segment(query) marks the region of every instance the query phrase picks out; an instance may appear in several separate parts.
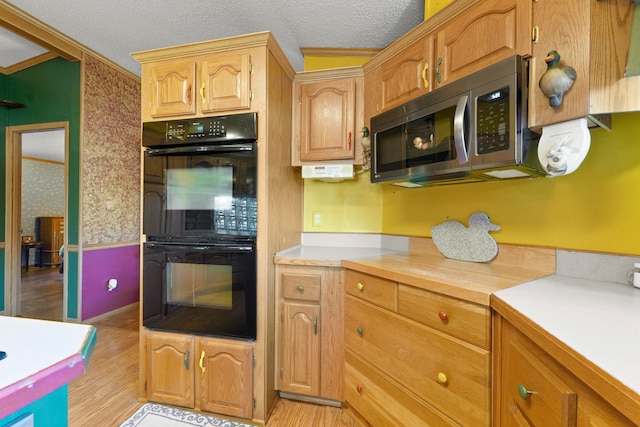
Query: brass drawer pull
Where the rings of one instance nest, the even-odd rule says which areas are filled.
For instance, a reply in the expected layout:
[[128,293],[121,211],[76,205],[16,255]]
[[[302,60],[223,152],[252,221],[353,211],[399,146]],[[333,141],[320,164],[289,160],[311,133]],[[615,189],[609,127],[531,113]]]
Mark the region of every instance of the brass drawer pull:
[[357,285],[357,289],[361,291],[365,290],[364,289],[364,285],[362,283],[358,283]]
[[429,68],[429,64],[427,63],[426,62],[422,71],[422,75],[423,85],[424,89],[428,89],[428,85],[427,72]]
[[199,366],[203,374],[204,374],[206,370],[204,364],[205,353],[204,349],[201,353],[201,356],[199,362]]

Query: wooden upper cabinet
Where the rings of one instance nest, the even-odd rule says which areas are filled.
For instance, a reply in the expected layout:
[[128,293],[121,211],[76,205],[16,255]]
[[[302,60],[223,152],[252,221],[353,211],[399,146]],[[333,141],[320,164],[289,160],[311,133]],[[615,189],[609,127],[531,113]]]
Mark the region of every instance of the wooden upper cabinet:
[[194,89],[196,82],[196,63],[193,61],[172,61],[174,60],[155,64],[150,64],[148,68],[150,91],[150,102],[149,100],[150,114],[153,117],[162,117],[196,113],[196,104],[194,101]]
[[202,104],[203,113],[246,109],[250,109],[250,82],[251,66],[249,54],[245,54],[236,54],[212,55],[202,60],[200,85],[199,92]]
[[[482,69],[501,60],[517,54],[527,57],[531,54],[531,45],[532,11],[531,0],[486,0],[478,3],[447,22],[436,30],[436,49],[433,65],[435,84],[438,87]],[[554,5],[548,5],[547,8],[554,9]]]
[[300,122],[299,134],[300,138],[300,161],[315,161],[345,159],[353,159],[356,136],[355,122],[356,102],[356,80],[351,77],[312,83],[301,83],[295,92],[299,94]]
[[143,119],[157,119],[180,116],[197,116],[226,111],[249,109],[251,100],[251,64],[248,50],[239,52],[205,55],[188,58],[173,59],[142,64],[142,81],[148,83],[142,85],[142,113]]
[[433,36],[429,35],[412,45],[381,65],[380,85],[380,109],[384,111],[430,91],[433,87],[432,77],[433,73]]
[[[640,97],[636,95],[640,92],[640,76],[624,77],[629,49],[633,4],[625,0],[610,0],[606,1],[588,0],[572,1],[564,0],[551,3],[544,2],[533,3],[533,24],[537,34],[537,42],[533,44],[530,75],[529,110],[529,126],[537,128],[552,124],[596,114],[640,110]],[[551,107],[548,98],[539,90],[538,82],[547,69],[545,59],[548,53],[554,50],[561,55],[560,65],[570,65],[577,73],[572,87],[564,94],[561,106]]]

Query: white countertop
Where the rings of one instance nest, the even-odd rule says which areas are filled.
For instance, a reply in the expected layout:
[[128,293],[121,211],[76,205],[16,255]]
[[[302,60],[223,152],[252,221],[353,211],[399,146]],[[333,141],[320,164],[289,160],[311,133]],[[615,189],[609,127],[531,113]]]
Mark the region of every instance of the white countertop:
[[368,247],[336,247],[299,245],[277,253],[276,257],[302,259],[320,261],[324,260],[329,261],[338,261],[379,256],[398,253],[398,251],[391,249]]
[[495,295],[590,361],[597,365],[616,379],[640,395],[640,290],[630,285],[592,280],[559,275],[553,275],[497,292]]
[[395,253],[408,251],[408,238],[400,236],[390,236],[371,234],[327,233],[304,233],[302,237],[302,244],[277,252],[275,258],[276,262],[284,260],[303,260],[310,263],[320,265],[325,264],[339,266],[342,260],[349,260],[387,255]]
[[83,373],[96,339],[95,328],[89,325],[76,324],[15,317],[0,316],[0,351],[6,352],[6,358],[0,360],[0,419],[40,397]]

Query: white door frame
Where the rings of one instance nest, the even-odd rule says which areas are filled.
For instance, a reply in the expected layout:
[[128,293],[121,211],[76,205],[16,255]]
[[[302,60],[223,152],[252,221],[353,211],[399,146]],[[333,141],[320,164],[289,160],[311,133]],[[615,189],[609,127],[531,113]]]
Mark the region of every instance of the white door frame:
[[[64,129],[65,136],[64,197],[64,211],[65,225],[67,216],[68,172],[68,155],[69,125],[67,121],[59,122],[41,123],[6,127],[6,181],[5,216],[5,269],[4,276],[5,310],[2,314],[13,316],[20,315],[20,292],[22,241],[21,219],[22,203],[22,135],[24,133]],[[63,293],[63,320],[66,319],[68,311],[67,306],[68,276],[65,268],[64,274]],[[65,233],[64,242],[66,249],[67,245],[67,233]]]

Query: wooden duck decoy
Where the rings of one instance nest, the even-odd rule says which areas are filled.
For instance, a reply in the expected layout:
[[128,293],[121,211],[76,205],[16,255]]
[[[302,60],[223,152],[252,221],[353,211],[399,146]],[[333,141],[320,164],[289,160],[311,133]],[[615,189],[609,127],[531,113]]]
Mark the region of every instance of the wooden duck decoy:
[[558,52],[554,50],[549,52],[545,60],[548,69],[544,72],[539,81],[539,86],[544,95],[548,97],[550,106],[557,107],[561,105],[564,93],[572,86],[576,77],[576,71],[571,67],[567,65],[559,65],[560,57]]

